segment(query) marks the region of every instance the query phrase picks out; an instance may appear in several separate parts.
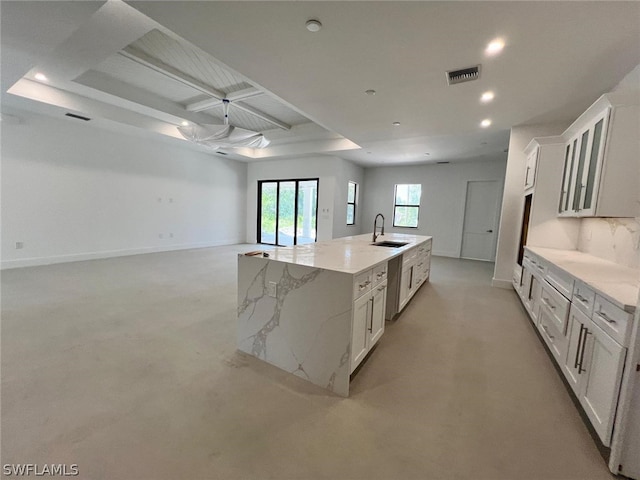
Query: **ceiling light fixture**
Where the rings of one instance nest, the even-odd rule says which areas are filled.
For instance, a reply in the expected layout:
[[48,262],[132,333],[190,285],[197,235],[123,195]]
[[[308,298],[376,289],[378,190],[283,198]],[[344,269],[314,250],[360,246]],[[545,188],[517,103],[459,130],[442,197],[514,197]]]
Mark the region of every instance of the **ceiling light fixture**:
[[42,73],[39,72],[35,74],[34,78],[39,81],[46,81],[49,79]]
[[320,21],[315,19],[311,19],[307,21],[305,25],[308,31],[313,32],[318,32],[322,27],[322,25]]
[[398,121],[392,123],[394,124],[391,125],[396,126],[400,126],[400,122],[396,122]]
[[485,128],[489,127],[492,123],[490,119],[485,119],[480,122],[481,127]]
[[495,94],[491,91],[486,91],[488,92],[484,92],[481,96],[481,102],[486,103],[491,101],[495,98]]
[[488,45],[485,50],[485,53],[490,56],[496,55],[502,51],[505,45],[505,41],[500,38],[499,38],[492,40]]
[[193,125],[177,127],[181,135],[188,140],[201,145],[217,150],[220,148],[234,148],[238,147],[259,148],[263,148],[269,145],[269,140],[261,133],[229,125],[229,108],[230,102],[227,98],[223,100],[224,124]]
[[366,90],[365,93],[366,94],[370,96],[376,95],[376,91],[372,89],[368,89],[370,90]]

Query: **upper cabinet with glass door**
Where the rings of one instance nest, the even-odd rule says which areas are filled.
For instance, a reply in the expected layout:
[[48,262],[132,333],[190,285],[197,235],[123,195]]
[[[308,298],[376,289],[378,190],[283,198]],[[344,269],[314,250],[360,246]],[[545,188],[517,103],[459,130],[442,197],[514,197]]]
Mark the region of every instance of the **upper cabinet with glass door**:
[[602,96],[565,131],[564,167],[558,211],[560,216],[587,217],[640,217],[640,142],[639,138],[640,126],[640,110],[638,104],[639,93],[629,92],[617,92]]

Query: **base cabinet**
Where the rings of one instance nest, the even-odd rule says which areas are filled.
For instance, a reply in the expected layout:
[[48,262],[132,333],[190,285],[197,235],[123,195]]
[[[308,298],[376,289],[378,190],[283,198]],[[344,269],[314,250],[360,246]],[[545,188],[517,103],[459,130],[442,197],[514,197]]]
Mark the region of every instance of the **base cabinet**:
[[362,361],[384,332],[387,288],[387,280],[375,286],[365,294],[355,300],[353,309],[352,328],[351,351],[351,362],[350,373],[352,373]]
[[626,349],[617,343],[589,318],[574,306],[572,305],[569,320],[569,341],[567,354],[563,368],[564,373],[585,411],[598,435],[605,446],[610,445],[612,431],[626,351]]

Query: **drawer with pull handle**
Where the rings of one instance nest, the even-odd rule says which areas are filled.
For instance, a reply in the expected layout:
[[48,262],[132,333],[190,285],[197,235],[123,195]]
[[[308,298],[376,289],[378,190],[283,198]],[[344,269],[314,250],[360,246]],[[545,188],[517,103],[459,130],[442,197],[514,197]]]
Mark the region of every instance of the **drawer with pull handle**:
[[633,318],[632,314],[626,312],[599,295],[595,294],[592,320],[603,330],[616,341],[623,346],[628,346]]
[[572,298],[572,303],[579,309],[589,317],[591,317],[593,311],[593,307],[595,299],[595,292],[589,287],[585,284],[579,281],[575,281]]
[[545,281],[541,283],[542,287],[540,297],[540,303],[548,308],[557,329],[564,336],[566,332],[568,315],[570,307],[570,302],[553,287]]
[[574,287],[574,279],[570,275],[559,269],[553,266],[549,266],[545,276],[545,280],[564,296],[568,299],[571,299]]
[[377,266],[373,268],[372,281],[372,285],[374,286],[382,282],[387,279],[387,262]]
[[547,305],[541,304],[539,312],[539,327],[541,335],[547,345],[559,364],[562,365],[566,358],[568,343],[568,339],[563,332],[558,331],[555,315]]
[[355,276],[354,283],[353,298],[356,299],[366,293],[370,291],[373,283],[372,276],[372,270],[368,270]]

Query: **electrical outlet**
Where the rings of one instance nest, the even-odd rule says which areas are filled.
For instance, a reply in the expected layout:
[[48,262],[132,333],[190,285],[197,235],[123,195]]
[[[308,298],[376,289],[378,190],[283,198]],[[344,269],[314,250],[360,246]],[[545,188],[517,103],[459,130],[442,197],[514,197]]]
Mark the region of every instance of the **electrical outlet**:
[[17,242],[15,242],[15,249],[22,249],[24,246],[23,242],[19,241]]
[[268,295],[271,297],[277,298],[277,283],[275,282],[269,282],[268,287]]

